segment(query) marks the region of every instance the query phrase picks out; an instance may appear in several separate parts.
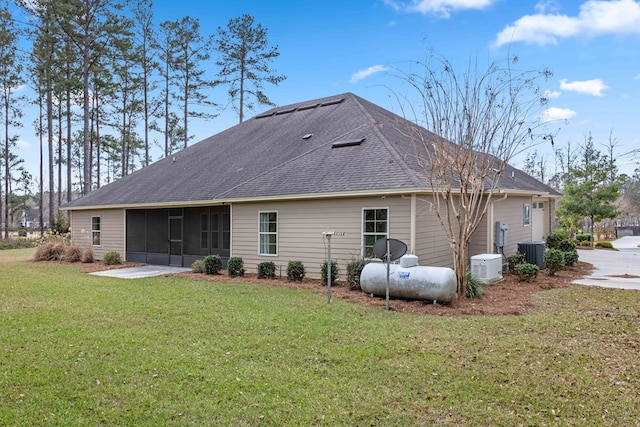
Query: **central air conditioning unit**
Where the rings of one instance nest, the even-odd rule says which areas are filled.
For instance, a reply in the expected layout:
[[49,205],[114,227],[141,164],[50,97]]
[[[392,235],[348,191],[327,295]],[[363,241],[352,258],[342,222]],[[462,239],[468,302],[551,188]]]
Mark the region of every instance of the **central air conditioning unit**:
[[480,254],[471,257],[471,272],[484,284],[494,283],[502,280],[502,255],[498,254]]

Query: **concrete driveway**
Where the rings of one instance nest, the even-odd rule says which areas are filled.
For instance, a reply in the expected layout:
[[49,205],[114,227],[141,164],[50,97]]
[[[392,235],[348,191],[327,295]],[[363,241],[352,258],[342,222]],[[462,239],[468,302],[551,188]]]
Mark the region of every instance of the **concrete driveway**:
[[578,250],[580,260],[594,265],[595,269],[590,276],[574,281],[577,284],[614,288],[640,290],[640,249],[638,246],[640,243],[640,236],[626,236],[612,242],[617,251],[595,249],[593,250]]

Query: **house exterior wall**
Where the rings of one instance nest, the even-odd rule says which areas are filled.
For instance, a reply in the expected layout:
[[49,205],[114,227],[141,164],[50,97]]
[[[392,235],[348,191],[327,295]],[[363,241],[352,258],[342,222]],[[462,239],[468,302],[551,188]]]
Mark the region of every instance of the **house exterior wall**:
[[[101,260],[105,252],[114,251],[119,252],[123,260],[125,256],[125,213],[124,209],[104,209],[100,210],[89,210],[71,211],[71,239],[79,248],[88,248],[92,249],[95,259]],[[91,235],[92,233],[92,217],[100,217],[100,245],[92,245]]]
[[513,196],[497,202],[493,206],[493,218],[495,222],[499,221],[507,223],[508,229],[507,244],[504,249],[504,253],[508,256],[517,252],[517,244],[521,242],[530,242],[532,237],[531,230],[531,225],[523,225],[523,205],[527,204],[531,205],[532,200],[531,197],[517,197]]
[[446,233],[442,225],[435,212],[435,207],[432,202],[432,196],[422,195],[417,197],[416,210],[416,249],[415,253],[418,257],[420,265],[444,267],[453,267],[453,261],[452,250]]
[[[330,231],[344,232],[345,236],[334,236],[331,240],[331,258],[337,262],[340,270],[340,281],[346,277],[346,266],[349,261],[360,257],[363,241],[362,233],[363,209],[389,208],[389,236],[410,244],[410,198],[395,197],[350,198],[273,202],[239,203],[234,204],[232,210],[232,256],[242,257],[247,271],[255,272],[259,263],[266,261],[272,261],[285,278],[287,263],[291,260],[297,260],[302,262],[307,272],[307,277],[319,278],[321,264],[326,259],[327,241],[323,236],[323,232]],[[259,255],[259,212],[278,212],[278,250],[276,255]]]

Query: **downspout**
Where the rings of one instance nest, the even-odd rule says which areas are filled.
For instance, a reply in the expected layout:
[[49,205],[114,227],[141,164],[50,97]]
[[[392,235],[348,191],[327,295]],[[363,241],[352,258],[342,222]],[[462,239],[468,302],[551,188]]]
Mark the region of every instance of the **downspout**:
[[410,215],[410,253],[415,255],[416,245],[416,225],[417,205],[417,201],[416,194],[412,192],[411,196]]

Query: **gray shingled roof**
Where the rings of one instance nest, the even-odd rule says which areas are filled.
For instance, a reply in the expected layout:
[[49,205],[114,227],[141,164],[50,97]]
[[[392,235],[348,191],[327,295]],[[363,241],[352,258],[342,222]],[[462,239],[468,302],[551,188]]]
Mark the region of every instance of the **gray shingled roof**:
[[[281,196],[309,196],[332,193],[380,192],[429,188],[423,172],[411,158],[413,142],[400,130],[409,122],[396,115],[351,93],[339,95],[275,108],[215,135],[71,202],[65,206],[71,209],[106,206],[154,205],[220,202],[228,200],[269,198]],[[556,194],[554,190],[522,172],[509,167],[503,178],[502,188]],[[424,138],[434,138],[433,134],[423,129]]]

